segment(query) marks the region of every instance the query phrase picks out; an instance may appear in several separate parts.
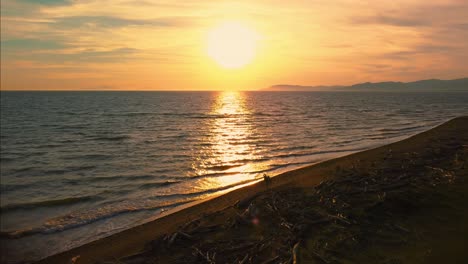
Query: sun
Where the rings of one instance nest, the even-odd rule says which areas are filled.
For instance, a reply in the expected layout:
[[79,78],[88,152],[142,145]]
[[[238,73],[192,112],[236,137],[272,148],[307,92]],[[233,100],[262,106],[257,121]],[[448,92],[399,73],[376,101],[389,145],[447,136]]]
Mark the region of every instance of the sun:
[[222,67],[230,69],[235,69],[243,67],[252,62],[255,56],[257,45],[258,35],[254,30],[239,22],[224,22],[209,31],[207,41],[207,55],[210,57]]

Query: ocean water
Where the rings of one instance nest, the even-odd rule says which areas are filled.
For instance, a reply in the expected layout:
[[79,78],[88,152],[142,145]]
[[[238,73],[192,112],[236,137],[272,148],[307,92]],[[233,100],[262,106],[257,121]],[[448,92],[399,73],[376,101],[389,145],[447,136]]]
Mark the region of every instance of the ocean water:
[[436,126],[454,117],[468,114],[468,92],[446,93],[335,92],[1,92],[1,99],[1,259],[4,263],[36,260],[142,223],[158,216],[161,212],[224,192],[259,180],[265,173],[271,176],[299,167],[396,141]]

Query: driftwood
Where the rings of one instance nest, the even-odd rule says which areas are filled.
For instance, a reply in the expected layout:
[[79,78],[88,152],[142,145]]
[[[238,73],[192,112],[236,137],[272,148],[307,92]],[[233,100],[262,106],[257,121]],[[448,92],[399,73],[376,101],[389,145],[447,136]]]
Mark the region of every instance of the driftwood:
[[295,264],[299,264],[298,256],[299,252],[299,247],[300,243],[299,242],[297,243],[293,246],[292,253],[292,263]]

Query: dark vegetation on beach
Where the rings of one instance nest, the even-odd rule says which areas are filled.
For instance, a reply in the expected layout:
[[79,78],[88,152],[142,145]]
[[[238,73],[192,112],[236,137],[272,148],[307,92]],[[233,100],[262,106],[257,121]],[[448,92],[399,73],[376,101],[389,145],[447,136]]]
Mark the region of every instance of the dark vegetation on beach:
[[[427,132],[423,141],[410,143],[416,145],[392,144],[382,149],[378,158],[370,157],[362,160],[360,156],[347,162],[334,165],[332,177],[317,186],[303,186],[291,184],[269,189],[254,196],[238,201],[235,205],[186,223],[176,231],[157,238],[148,244],[144,253],[114,260],[108,263],[352,263],[460,263],[468,258],[466,249],[468,233],[468,212],[466,204],[468,196],[468,118],[459,118],[443,127]],[[271,179],[262,183],[268,186]]]

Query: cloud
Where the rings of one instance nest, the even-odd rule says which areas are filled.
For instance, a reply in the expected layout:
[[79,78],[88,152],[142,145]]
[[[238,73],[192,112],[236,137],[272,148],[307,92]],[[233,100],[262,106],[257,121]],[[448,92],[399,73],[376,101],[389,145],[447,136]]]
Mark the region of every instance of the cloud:
[[18,17],[16,16],[25,17],[29,17],[29,18],[37,16],[40,14],[40,9],[43,7],[55,7],[70,6],[75,3],[71,0],[13,0],[9,1],[1,1],[1,12],[2,18],[7,17]]
[[113,16],[70,16],[68,17],[63,17],[54,19],[53,23],[55,27],[66,28],[74,28],[78,27],[89,26],[101,28],[110,28],[132,26],[143,26],[166,27],[171,27],[187,25],[191,24],[193,22],[193,18],[183,17],[171,17],[152,19],[130,19],[121,17]]
[[119,60],[127,58],[131,55],[135,55],[138,51],[137,49],[129,48],[119,48],[116,49],[105,51],[86,50],[81,52],[76,53],[63,56],[62,54],[59,58],[67,59],[71,59],[74,61],[112,61]]
[[13,39],[15,40],[2,41],[2,60],[7,61],[26,61],[52,65],[59,64],[66,64],[71,63],[75,64],[98,63],[105,63],[124,62],[135,58],[141,51],[137,49],[126,47],[104,50],[89,49],[76,51],[66,50],[71,47],[64,44],[51,41],[27,39]]
[[385,69],[391,67],[391,65],[385,64],[374,64],[368,63],[370,64],[366,64],[362,65],[368,68],[377,69]]
[[460,47],[449,45],[431,45],[425,44],[427,45],[419,45],[414,48],[414,52],[421,53],[426,53],[424,54],[431,53],[448,53],[456,51],[460,49]]
[[53,6],[62,5],[66,5],[71,4],[74,2],[71,0],[18,0],[18,2],[23,3],[38,5]]
[[132,48],[125,47],[127,48],[120,48],[109,50],[102,51],[94,50],[87,50],[71,53],[43,53],[30,55],[28,58],[43,62],[64,63],[72,62],[75,63],[99,63],[122,62],[127,61],[136,55],[140,51]]
[[457,29],[463,31],[467,31],[468,33],[468,23],[461,23],[457,24],[453,24],[451,26],[450,24],[451,28]]
[[462,51],[461,47],[445,45],[438,45],[424,44],[420,45],[416,45],[406,50],[384,53],[379,56],[386,59],[397,60],[411,60],[414,56],[419,55],[448,55],[456,53],[458,51]]
[[26,38],[24,39],[15,39],[3,40],[1,41],[1,45],[2,49],[7,50],[49,50],[62,49],[66,47],[64,44],[56,41],[50,40],[45,40]]
[[389,8],[385,5],[376,8],[366,15],[359,13],[350,17],[348,21],[355,25],[385,25],[399,27],[412,27],[416,28],[421,27],[449,27],[452,25],[462,26],[468,22],[466,18],[466,12],[468,12],[468,2],[464,1],[439,3],[433,2],[428,3],[424,2],[418,3],[411,3],[409,2],[401,5],[397,8]]
[[397,16],[393,15],[394,16],[388,15],[377,15],[375,16],[362,16],[354,17],[350,20],[354,24],[377,24],[394,26],[405,27],[413,27],[426,26],[430,26],[430,21],[425,21],[421,19],[415,18]]

